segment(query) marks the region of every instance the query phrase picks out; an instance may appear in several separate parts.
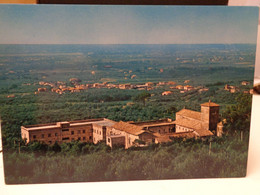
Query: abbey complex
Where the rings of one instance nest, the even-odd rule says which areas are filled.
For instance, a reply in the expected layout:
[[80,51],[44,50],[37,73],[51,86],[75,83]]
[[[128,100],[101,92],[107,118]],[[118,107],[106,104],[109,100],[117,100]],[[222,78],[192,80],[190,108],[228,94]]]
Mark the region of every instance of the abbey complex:
[[125,122],[123,121],[117,122],[104,118],[75,121],[65,121],[54,123],[23,126],[21,128],[21,137],[26,140],[27,143],[35,141],[43,142],[47,144],[61,143],[66,142],[76,141],[96,143],[103,141],[112,148],[116,146],[121,146],[127,149],[132,146],[138,146],[140,147],[148,145],[150,143],[159,143],[168,142],[176,138],[201,138],[215,135],[220,136],[222,135],[223,127],[222,123],[219,118],[219,105],[210,101],[205,103],[201,104],[201,112],[194,111],[186,109],[183,109],[176,113],[176,118],[175,122],[170,119],[164,119],[153,121],[137,122],[129,121]]

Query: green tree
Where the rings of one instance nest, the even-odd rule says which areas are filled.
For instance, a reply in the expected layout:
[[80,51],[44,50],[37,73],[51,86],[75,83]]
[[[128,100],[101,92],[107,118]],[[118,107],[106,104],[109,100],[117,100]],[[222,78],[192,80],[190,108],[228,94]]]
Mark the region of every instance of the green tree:
[[151,94],[146,91],[143,92],[139,94],[134,97],[133,96],[133,101],[136,102],[142,102],[145,107],[146,103],[146,102],[149,97],[151,97]]
[[226,122],[224,128],[224,129],[228,134],[230,133],[231,134],[235,133],[239,131],[248,132],[249,130],[250,125],[251,111],[252,99],[251,95],[245,94],[240,94],[236,99],[237,104],[227,107],[223,114],[223,117]]

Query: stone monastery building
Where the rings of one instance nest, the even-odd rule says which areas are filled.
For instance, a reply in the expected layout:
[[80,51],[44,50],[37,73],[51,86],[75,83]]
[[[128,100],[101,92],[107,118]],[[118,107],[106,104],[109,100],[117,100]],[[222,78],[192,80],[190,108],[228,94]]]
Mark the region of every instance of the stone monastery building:
[[96,143],[103,141],[112,148],[116,146],[123,146],[124,148],[128,148],[132,146],[144,146],[150,143],[157,143],[168,142],[176,138],[200,138],[214,135],[221,136],[223,127],[222,123],[219,120],[219,105],[210,101],[205,103],[201,104],[201,112],[191,111],[193,110],[183,109],[176,113],[176,120],[166,119],[143,122],[134,122],[130,121],[126,122],[121,121],[117,122],[105,118],[74,121],[67,121],[48,124],[30,125],[21,127],[21,137],[26,140],[27,143],[34,141],[43,142],[47,144],[61,143],[66,142],[76,141]]

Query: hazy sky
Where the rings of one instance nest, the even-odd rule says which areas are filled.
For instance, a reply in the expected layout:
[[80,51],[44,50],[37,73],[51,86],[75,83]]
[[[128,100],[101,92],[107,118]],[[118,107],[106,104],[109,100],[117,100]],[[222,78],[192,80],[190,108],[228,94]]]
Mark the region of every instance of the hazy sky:
[[181,44],[210,43],[256,43],[256,39],[258,18],[258,8],[252,7],[199,7],[145,6],[64,6],[53,5],[51,6],[37,5],[0,5],[0,44],[105,44],[173,44],[177,43]]

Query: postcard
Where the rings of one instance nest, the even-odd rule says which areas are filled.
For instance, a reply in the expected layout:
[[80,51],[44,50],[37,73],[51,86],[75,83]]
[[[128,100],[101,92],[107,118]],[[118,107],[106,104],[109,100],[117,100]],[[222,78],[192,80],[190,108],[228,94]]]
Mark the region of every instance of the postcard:
[[156,6],[97,5],[72,6],[0,5],[0,108],[5,184],[23,184],[83,182],[148,180],[245,177],[246,173],[256,49],[258,14],[258,7]]

